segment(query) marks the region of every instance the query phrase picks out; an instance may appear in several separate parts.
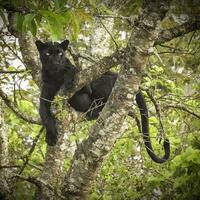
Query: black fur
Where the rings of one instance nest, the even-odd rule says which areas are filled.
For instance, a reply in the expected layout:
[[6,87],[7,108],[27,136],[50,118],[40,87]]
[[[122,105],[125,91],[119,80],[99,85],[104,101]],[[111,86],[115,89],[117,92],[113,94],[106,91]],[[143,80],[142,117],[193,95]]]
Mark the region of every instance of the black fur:
[[[52,146],[56,144],[57,140],[57,132],[56,123],[54,118],[50,110],[52,101],[54,97],[59,90],[64,84],[65,91],[73,87],[75,77],[79,70],[74,66],[70,62],[66,57],[65,59],[64,53],[68,46],[69,42],[70,41],[66,40],[61,43],[43,43],[40,41],[36,41],[36,45],[40,54],[40,58],[42,63],[42,80],[43,82],[40,100],[40,109],[39,109],[42,122],[46,129],[46,141],[48,145]],[[87,120],[94,119],[98,117],[99,113],[102,109],[108,98],[111,92],[116,80],[118,75],[112,72],[107,72],[98,79],[92,82],[88,85],[84,87],[72,96],[68,101],[71,106],[78,111],[86,113]],[[147,151],[149,155],[154,161],[158,163],[162,163],[166,161],[169,157],[170,152],[170,148],[169,141],[166,139],[164,143],[165,154],[163,158],[158,158],[154,153],[150,142],[149,135],[149,131],[148,112],[144,98],[140,91],[136,96],[136,101],[140,110],[141,116],[142,126],[142,130],[144,138]]]

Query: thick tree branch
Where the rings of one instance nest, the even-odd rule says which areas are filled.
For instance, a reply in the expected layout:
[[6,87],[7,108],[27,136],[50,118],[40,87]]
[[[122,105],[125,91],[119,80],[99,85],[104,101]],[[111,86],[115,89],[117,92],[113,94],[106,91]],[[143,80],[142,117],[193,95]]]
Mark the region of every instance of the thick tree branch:
[[77,79],[75,87],[72,90],[68,91],[68,93],[66,99],[69,99],[74,93],[80,89],[85,85],[90,82],[98,78],[104,73],[106,72],[111,68],[118,65],[121,61],[124,54],[124,48],[123,50],[117,51],[110,55],[105,57],[96,63],[92,65],[86,69],[82,70],[77,76]]

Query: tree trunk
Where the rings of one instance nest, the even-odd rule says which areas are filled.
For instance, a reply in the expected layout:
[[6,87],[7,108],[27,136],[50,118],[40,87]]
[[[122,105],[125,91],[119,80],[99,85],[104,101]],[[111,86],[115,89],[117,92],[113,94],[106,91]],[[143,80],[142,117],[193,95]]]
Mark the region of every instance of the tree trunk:
[[103,161],[112,148],[116,141],[123,133],[123,122],[129,111],[133,103],[134,97],[138,90],[147,60],[148,56],[148,50],[152,47],[158,36],[160,29],[160,22],[164,17],[169,8],[169,1],[149,1],[136,23],[137,25],[132,32],[128,45],[127,51],[122,56],[121,62],[122,68],[111,95],[96,123],[91,129],[89,137],[79,145],[76,151],[70,168],[67,173],[64,181],[63,194],[68,200],[82,200],[86,199],[92,184],[101,166]]

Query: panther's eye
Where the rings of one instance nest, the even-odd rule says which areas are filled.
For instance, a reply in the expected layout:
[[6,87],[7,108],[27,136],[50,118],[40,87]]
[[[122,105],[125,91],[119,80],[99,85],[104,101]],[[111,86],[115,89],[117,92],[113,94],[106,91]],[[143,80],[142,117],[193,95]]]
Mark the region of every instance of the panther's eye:
[[48,52],[45,53],[47,54],[45,55],[50,56],[50,53]]
[[64,54],[61,52],[59,52],[58,55],[61,56]]

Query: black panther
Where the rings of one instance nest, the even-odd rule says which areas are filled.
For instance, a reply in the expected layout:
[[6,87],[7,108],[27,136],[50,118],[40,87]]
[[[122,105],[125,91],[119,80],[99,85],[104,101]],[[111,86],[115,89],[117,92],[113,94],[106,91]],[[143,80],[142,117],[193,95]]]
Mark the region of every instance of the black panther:
[[[40,105],[39,112],[41,117],[42,123],[46,129],[46,141],[48,145],[53,146],[57,143],[57,134],[56,122],[51,112],[51,103],[59,90],[63,87],[65,91],[66,91],[73,87],[75,78],[79,71],[65,56],[65,52],[68,47],[69,43],[68,39],[60,43],[56,42],[48,42],[44,43],[39,40],[35,42],[40,55],[40,59],[42,64],[42,86],[40,100]],[[89,120],[97,118],[108,98],[114,85],[117,78],[117,73],[107,72],[96,80],[85,86],[73,95],[68,101],[71,106],[77,111],[86,113],[86,118]],[[150,140],[149,135],[149,131],[148,110],[143,96],[141,92],[139,91],[136,96],[136,101],[139,108],[140,109],[142,129],[145,146],[148,153],[152,160],[158,163],[162,163],[166,161],[169,157],[170,153],[170,145],[168,139],[164,139],[164,146],[165,154],[162,158],[158,158],[154,153]]]

